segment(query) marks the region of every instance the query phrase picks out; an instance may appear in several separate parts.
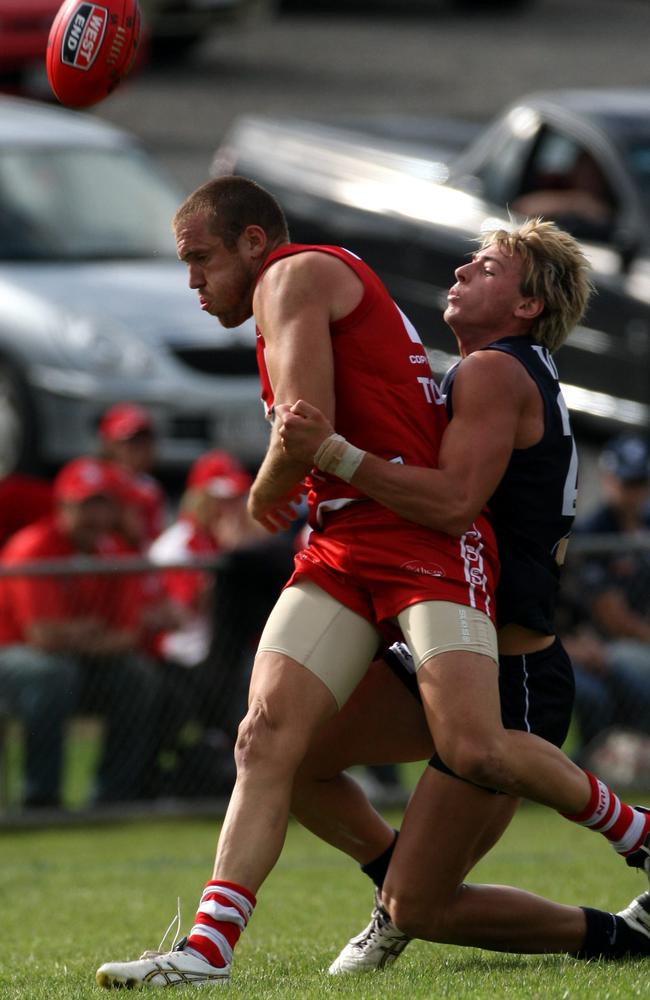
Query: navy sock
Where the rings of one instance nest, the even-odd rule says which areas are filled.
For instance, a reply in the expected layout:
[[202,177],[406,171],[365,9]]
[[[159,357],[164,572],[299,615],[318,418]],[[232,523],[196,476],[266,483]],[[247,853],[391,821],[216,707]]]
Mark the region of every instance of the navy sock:
[[586,931],[585,940],[581,948],[574,953],[575,957],[586,960],[595,958],[616,959],[650,954],[650,939],[643,934],[631,928],[623,918],[615,914],[586,907],[582,907],[586,920]]
[[389,847],[379,856],[366,864],[360,866],[363,873],[367,875],[373,882],[378,889],[382,888],[395,847],[399,833],[399,831],[395,830],[395,836],[393,841]]

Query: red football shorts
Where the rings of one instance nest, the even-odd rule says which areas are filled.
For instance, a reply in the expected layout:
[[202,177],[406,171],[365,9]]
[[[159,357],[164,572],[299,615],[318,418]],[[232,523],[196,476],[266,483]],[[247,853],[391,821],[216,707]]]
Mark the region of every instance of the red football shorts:
[[495,615],[494,593],[499,569],[496,541],[488,520],[482,514],[462,537],[454,537],[405,521],[386,509],[366,500],[326,515],[324,529],[311,532],[308,542],[295,556],[295,568],[287,586],[301,579],[309,579],[341,603],[374,624],[393,618],[402,610],[414,604],[429,601],[446,601],[474,608],[486,614],[494,623]]

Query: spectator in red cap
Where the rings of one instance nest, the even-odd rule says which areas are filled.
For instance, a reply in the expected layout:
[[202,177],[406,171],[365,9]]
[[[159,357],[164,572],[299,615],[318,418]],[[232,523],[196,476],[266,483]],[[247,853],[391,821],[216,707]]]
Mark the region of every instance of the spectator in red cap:
[[[213,604],[215,572],[203,569],[186,569],[174,567],[164,571],[165,588],[181,612],[183,621],[179,627],[161,633],[158,638],[158,651],[165,664],[164,672],[168,709],[164,713],[162,738],[168,749],[173,748],[178,731],[189,718],[201,720],[211,727],[211,741],[221,737],[228,759],[224,780],[232,779],[232,745],[221,729],[226,706],[223,700],[216,708],[214,703],[218,698],[215,676],[220,670],[220,664],[212,664],[211,649],[214,614]],[[161,566],[191,561],[195,557],[214,556],[244,549],[262,542],[267,545],[268,536],[249,516],[245,503],[253,477],[226,451],[214,450],[199,457],[190,470],[180,502],[178,519],[162,533],[150,549],[150,557]],[[199,789],[200,781],[185,786],[182,794],[212,794],[227,791],[217,780]],[[206,763],[211,754],[203,751],[204,780],[208,779]],[[240,674],[236,666],[231,670],[237,678]],[[242,677],[241,686],[245,692],[246,677]]]
[[[180,503],[178,519],[162,533],[149,549],[151,558],[159,565],[187,561],[198,555],[212,555],[248,544],[260,537],[261,531],[247,513],[246,499],[253,477],[226,451],[213,450],[199,457],[191,467]],[[208,651],[210,632],[210,595],[212,576],[209,572],[174,568],[164,572],[166,591],[185,612],[185,624],[180,629],[162,634],[159,641],[160,651],[165,658],[190,668],[204,660]]]
[[127,530],[133,532],[135,519],[139,520],[140,543],[138,547],[143,549],[160,534],[164,526],[166,501],[164,490],[151,474],[155,461],[155,430],[151,414],[138,404],[122,402],[113,406],[104,413],[98,428],[102,456],[115,465],[128,482],[131,518]]
[[[105,735],[93,798],[99,803],[137,798],[144,770],[150,764],[158,701],[159,685],[155,667],[138,653],[140,606],[132,575],[79,573],[6,575],[0,582],[0,682],[14,712],[23,720],[26,736],[26,785],[24,798],[25,806],[55,806],[60,804],[64,723],[72,713],[81,710],[101,714],[105,719]],[[105,462],[91,458],[79,458],[64,466],[54,481],[55,512],[14,534],[0,554],[0,565],[8,570],[43,560],[65,560],[83,555],[112,560],[125,553],[125,544],[114,533],[117,497],[114,476]]]

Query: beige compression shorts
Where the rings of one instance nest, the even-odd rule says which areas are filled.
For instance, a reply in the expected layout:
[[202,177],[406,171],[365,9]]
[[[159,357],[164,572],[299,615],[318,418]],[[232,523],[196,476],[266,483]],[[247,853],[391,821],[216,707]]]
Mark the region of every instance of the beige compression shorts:
[[370,622],[338,601],[316,585],[308,581],[300,581],[283,590],[267,621],[260,640],[258,651],[273,651],[285,654],[304,666],[323,681],[333,695],[339,708],[343,706],[363,676],[378,650],[381,642],[380,633]]
[[398,621],[413,658],[416,671],[430,658],[445,652],[456,651],[472,652],[484,655],[498,663],[498,646],[495,626],[486,614],[474,608],[443,601],[430,601],[413,605],[403,610],[398,616]]
[[[366,619],[342,604],[315,584],[305,580],[293,584],[282,592],[268,619],[257,650],[282,653],[304,666],[323,681],[333,695],[339,708],[343,706],[363,676],[382,643],[381,632]],[[468,607],[447,602],[424,602],[403,610],[398,617],[405,639],[411,649],[417,669],[429,658],[445,651],[460,650],[480,653],[498,661],[496,630],[487,615]]]

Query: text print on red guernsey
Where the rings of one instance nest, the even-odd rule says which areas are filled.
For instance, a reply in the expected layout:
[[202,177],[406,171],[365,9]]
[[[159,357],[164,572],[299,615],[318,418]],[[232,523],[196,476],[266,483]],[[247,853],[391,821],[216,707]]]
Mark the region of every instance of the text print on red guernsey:
[[425,394],[426,400],[429,403],[433,403],[437,405],[444,405],[445,401],[441,394],[437,385],[433,378],[418,375],[417,380],[422,387]]
[[424,564],[415,560],[411,560],[402,564],[399,568],[418,575],[426,575],[440,578],[445,576],[444,570],[439,565],[431,563]]
[[61,58],[63,63],[85,71],[91,67],[101,47],[105,32],[108,19],[108,12],[106,8],[92,3],[80,3],[72,17],[63,37]]

